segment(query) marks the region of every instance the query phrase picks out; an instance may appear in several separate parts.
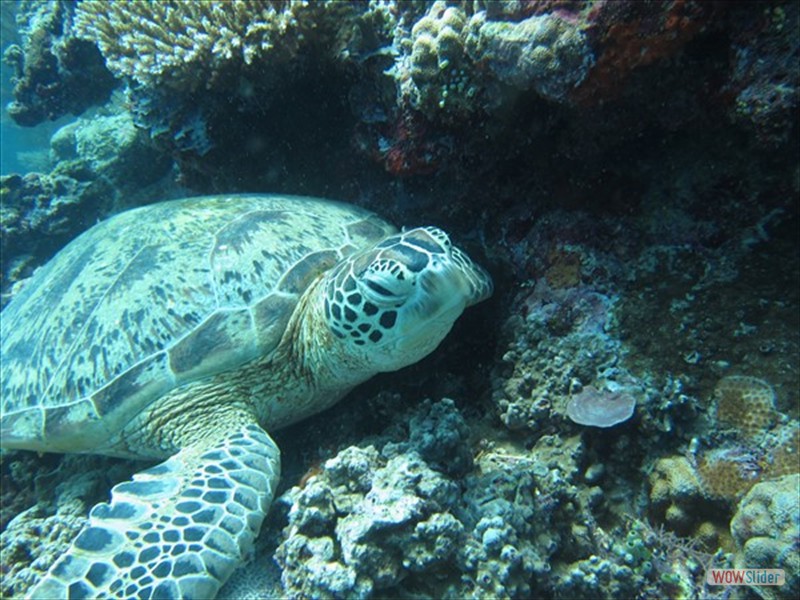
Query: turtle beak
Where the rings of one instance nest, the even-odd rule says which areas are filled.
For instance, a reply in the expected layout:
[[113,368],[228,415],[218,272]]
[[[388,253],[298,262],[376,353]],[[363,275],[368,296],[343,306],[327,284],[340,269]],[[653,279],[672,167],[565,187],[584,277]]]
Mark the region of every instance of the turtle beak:
[[466,306],[471,306],[480,302],[490,297],[493,292],[493,283],[491,277],[487,271],[475,263],[464,253],[458,247],[453,247],[451,253],[451,258],[457,267],[456,272],[452,276],[455,280],[460,280],[464,296],[467,298]]
[[421,293],[417,295],[418,303],[414,308],[417,319],[440,322],[448,322],[452,324],[465,309],[491,296],[493,289],[491,277],[484,269],[477,265],[464,253],[456,247],[451,247],[448,259],[440,260],[420,276],[419,283]]

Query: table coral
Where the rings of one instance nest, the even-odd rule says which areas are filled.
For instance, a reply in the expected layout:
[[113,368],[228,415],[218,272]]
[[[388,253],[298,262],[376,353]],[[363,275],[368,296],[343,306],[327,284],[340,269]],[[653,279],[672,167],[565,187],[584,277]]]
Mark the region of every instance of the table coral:
[[633,415],[636,403],[635,399],[630,394],[623,392],[597,389],[592,386],[587,386],[578,393],[572,396],[567,404],[567,414],[572,421],[581,425],[600,427],[610,427],[630,419]]

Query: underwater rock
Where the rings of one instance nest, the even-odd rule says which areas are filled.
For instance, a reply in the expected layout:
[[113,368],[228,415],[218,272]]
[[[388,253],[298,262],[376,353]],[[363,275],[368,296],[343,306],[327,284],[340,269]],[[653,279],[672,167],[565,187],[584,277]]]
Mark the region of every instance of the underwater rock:
[[388,457],[413,450],[419,453],[431,468],[453,477],[464,475],[472,469],[473,464],[472,453],[468,445],[469,428],[461,413],[457,410],[453,400],[447,398],[435,403],[427,399],[411,417],[408,424],[409,430],[409,437],[407,441],[387,444],[382,451],[383,455]]
[[596,51],[596,61],[573,97],[580,102],[588,105],[619,96],[624,92],[636,73],[680,54],[691,41],[718,23],[724,22],[716,12],[725,12],[725,7],[709,3],[666,0],[657,2],[639,2],[635,0],[615,0],[614,2],[594,3],[577,18],[584,22],[590,45]]
[[[531,455],[519,456],[489,449],[482,455],[479,470],[470,470],[457,481],[438,471],[447,448],[453,448],[449,428],[463,420],[451,400],[425,403],[413,410],[408,440],[383,442],[381,451],[374,446],[346,448],[322,465],[321,472],[311,477],[303,488],[294,487],[280,499],[280,505],[290,505],[288,523],[276,555],[283,570],[284,590],[293,597],[370,597],[383,594],[403,595],[414,589],[435,596],[468,597],[515,597],[530,594],[532,578],[550,573],[549,559],[558,547],[561,533],[548,530],[561,513],[564,523],[571,522],[574,508],[569,498],[575,491],[567,482],[578,476],[580,445],[578,437],[562,445],[548,438]],[[422,445],[431,465],[413,448],[424,438],[431,441]],[[443,576],[448,571],[461,574],[456,578]]]
[[787,475],[779,479],[756,484],[741,501],[731,523],[731,531],[738,548],[735,558],[735,567],[742,568],[784,569],[786,578],[785,586],[766,588],[767,598],[796,598],[800,592],[800,548],[797,543],[800,536],[800,475]]
[[88,107],[106,101],[118,83],[106,68],[96,47],[91,43],[78,40],[71,36],[70,26],[75,3],[55,0],[50,2],[22,2],[16,19],[20,25],[21,46],[11,45],[5,51],[3,60],[15,69],[14,100],[7,108],[8,113],[17,124],[25,126],[33,126],[47,120],[55,120],[66,114],[80,114]]
[[800,29],[797,25],[800,14],[800,6],[796,3],[789,2],[766,6],[760,19],[743,18],[732,21],[733,37],[731,50],[734,56],[729,80],[726,84],[726,91],[736,95],[730,111],[733,119],[750,127],[755,133],[759,142],[767,146],[777,146],[788,141],[796,121],[796,113],[800,96],[800,70],[797,65],[800,51]]
[[24,176],[16,175],[0,176],[0,257],[2,280],[2,305],[7,304],[14,284],[30,276],[33,270],[51,257],[84,227],[92,223],[83,223],[83,215],[96,213],[97,209],[113,197],[109,183],[76,178],[65,173],[54,173],[50,174],[30,173]]
[[363,449],[351,447],[325,463],[321,474],[313,478],[303,490],[295,488],[289,493],[293,500],[286,540],[279,546],[276,557],[283,569],[283,586],[292,596],[343,596],[363,598],[400,582],[404,570],[420,571],[446,560],[455,552],[461,532],[461,524],[448,514],[458,496],[455,484],[428,468],[416,453],[396,456],[388,461],[380,456],[372,446]]
[[97,178],[106,179],[114,184],[116,197],[124,198],[121,208],[136,202],[133,198],[141,189],[156,182],[167,174],[172,164],[170,157],[157,151],[143,131],[135,127],[132,116],[127,111],[112,115],[98,115],[91,118],[81,118],[59,129],[51,138],[51,154],[54,161],[61,162],[79,160]]
[[527,314],[523,317],[514,314],[503,327],[511,339],[502,358],[507,367],[498,371],[493,399],[504,424],[511,429],[528,428],[534,430],[542,429],[554,414],[562,411],[573,391],[592,384],[607,386],[636,387],[636,380],[619,362],[622,350],[621,342],[607,331],[607,323],[611,320],[615,298],[597,292],[584,284],[560,289],[552,288],[545,279],[541,279],[520,300]]

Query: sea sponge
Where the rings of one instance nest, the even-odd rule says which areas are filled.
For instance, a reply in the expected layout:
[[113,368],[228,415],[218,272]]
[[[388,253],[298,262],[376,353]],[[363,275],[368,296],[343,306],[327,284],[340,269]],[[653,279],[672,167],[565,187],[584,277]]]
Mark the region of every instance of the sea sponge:
[[717,383],[714,393],[716,400],[716,419],[720,425],[738,430],[743,436],[752,438],[762,435],[776,422],[778,416],[775,407],[775,393],[772,387],[765,381],[754,377],[742,376],[728,376],[723,378]]

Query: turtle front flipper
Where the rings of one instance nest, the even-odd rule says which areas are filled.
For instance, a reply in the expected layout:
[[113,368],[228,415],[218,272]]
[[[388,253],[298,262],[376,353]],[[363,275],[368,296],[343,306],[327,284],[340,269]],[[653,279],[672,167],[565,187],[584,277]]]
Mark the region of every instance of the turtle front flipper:
[[88,524],[76,538],[68,552],[55,563],[48,573],[30,593],[30,598],[212,598],[251,548],[273,497],[280,471],[280,453],[272,439],[256,424],[244,426],[214,445],[197,444],[183,449],[163,463],[135,475],[132,480],[113,487],[111,502],[98,504],[91,511]]

